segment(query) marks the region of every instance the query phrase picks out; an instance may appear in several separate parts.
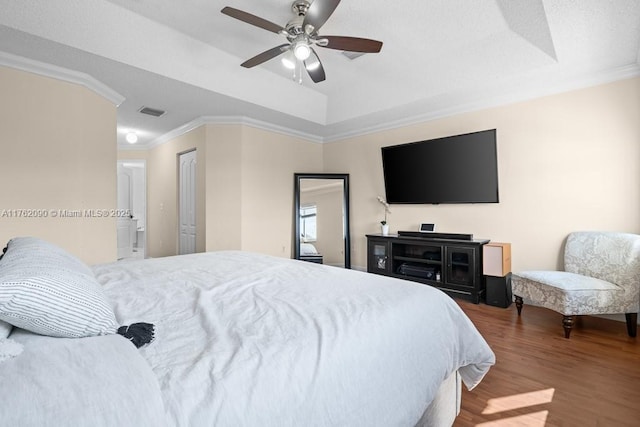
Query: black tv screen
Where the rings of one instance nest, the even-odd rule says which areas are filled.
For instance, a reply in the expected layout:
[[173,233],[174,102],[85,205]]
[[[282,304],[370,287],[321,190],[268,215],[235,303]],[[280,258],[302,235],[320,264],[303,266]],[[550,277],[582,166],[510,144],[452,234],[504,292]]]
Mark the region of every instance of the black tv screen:
[[498,185],[496,129],[381,148],[386,196],[387,203],[402,204],[481,203],[498,203]]

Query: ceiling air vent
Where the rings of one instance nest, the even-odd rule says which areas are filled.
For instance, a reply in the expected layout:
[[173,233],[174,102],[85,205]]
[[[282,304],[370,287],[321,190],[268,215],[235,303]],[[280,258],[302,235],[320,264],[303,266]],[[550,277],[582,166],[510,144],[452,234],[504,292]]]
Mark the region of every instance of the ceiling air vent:
[[166,111],[158,109],[156,109],[148,107],[142,107],[139,111],[140,113],[153,116],[155,117],[159,117],[165,114],[167,112]]

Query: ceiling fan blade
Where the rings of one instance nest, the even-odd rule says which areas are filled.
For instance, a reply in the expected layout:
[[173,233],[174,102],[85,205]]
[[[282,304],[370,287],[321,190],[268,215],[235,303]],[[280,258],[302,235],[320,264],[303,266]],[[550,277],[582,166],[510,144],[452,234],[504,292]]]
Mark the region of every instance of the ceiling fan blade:
[[274,58],[288,50],[290,44],[284,44],[273,48],[259,54],[241,64],[241,66],[247,68],[251,68],[267,61]]
[[318,83],[325,80],[326,77],[324,69],[320,60],[318,56],[315,51],[311,48],[311,54],[309,58],[304,61],[305,68],[312,80],[316,83]]
[[225,7],[220,11],[224,14],[260,28],[276,33],[280,33],[281,31],[285,31],[283,27],[264,19],[243,11],[233,8],[229,7]]
[[337,50],[370,53],[379,53],[384,42],[368,39],[352,37],[336,36],[318,36],[318,41],[323,40],[327,40],[326,44],[322,43],[323,44],[318,43],[319,46]]
[[332,14],[340,2],[340,0],[314,0],[306,13],[302,28],[306,29],[307,25],[311,25],[313,27],[313,31],[309,33],[317,32],[320,27],[325,23]]

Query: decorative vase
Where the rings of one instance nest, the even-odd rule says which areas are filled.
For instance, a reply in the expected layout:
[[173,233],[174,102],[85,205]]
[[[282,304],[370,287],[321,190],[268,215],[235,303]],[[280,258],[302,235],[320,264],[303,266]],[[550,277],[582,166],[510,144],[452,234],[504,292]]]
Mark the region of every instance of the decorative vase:
[[389,225],[387,224],[383,224],[385,225],[381,225],[382,235],[386,235],[385,236],[389,234]]

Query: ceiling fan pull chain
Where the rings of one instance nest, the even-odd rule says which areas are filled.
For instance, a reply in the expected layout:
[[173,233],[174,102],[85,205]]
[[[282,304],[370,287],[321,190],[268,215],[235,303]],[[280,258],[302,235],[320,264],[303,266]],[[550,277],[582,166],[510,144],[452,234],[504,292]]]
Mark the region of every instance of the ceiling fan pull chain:
[[295,81],[297,80],[297,76],[299,67],[298,60],[294,58],[294,67],[292,71],[292,80]]
[[298,59],[294,58],[294,62],[295,66],[294,65],[292,80],[296,82],[301,85],[302,83],[302,67],[301,63]]

